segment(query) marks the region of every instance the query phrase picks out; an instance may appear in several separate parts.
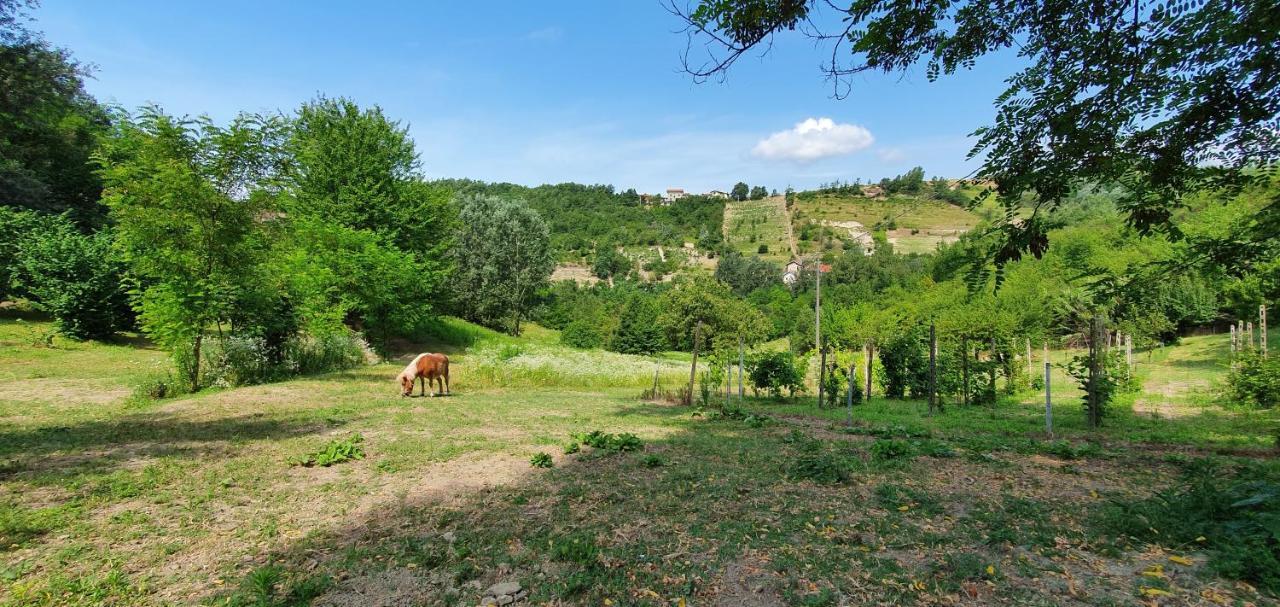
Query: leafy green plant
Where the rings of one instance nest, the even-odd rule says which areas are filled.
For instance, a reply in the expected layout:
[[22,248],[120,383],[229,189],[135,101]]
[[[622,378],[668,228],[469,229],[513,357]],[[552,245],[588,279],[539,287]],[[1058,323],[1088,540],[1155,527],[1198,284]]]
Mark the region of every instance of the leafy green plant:
[[578,442],[574,441],[571,441],[564,445],[563,453],[568,455],[580,452],[580,446]]
[[364,438],[358,433],[344,438],[332,440],[320,450],[301,458],[295,458],[290,461],[291,464],[307,467],[319,466],[326,467],[341,463],[362,459],[366,456],[362,445]]
[[792,458],[786,466],[785,471],[787,478],[794,481],[807,480],[823,485],[832,485],[846,482],[850,475],[850,468],[848,462],[837,454],[823,447],[819,441],[805,441],[801,452]]
[[584,445],[600,450],[617,452],[636,451],[643,447],[642,441],[635,435],[631,433],[622,433],[618,434],[606,433],[599,430],[594,430],[587,433],[578,433],[573,436],[574,440]]
[[553,458],[548,454],[544,452],[540,452],[531,457],[530,462],[531,466],[538,468],[550,468],[554,466]]
[[870,446],[870,453],[874,459],[883,461],[910,457],[914,455],[916,451],[911,443],[905,440],[897,439],[878,439]]
[[1259,353],[1250,351],[1241,354],[1227,376],[1228,397],[1232,403],[1267,409],[1273,408],[1280,404],[1280,356],[1265,358]]
[[655,468],[665,465],[665,461],[661,456],[654,454],[647,454],[641,461],[642,465],[647,468]]
[[804,374],[794,355],[789,352],[768,352],[757,355],[751,363],[749,375],[754,391],[766,390],[775,397],[781,396],[784,389],[792,396],[803,388]]

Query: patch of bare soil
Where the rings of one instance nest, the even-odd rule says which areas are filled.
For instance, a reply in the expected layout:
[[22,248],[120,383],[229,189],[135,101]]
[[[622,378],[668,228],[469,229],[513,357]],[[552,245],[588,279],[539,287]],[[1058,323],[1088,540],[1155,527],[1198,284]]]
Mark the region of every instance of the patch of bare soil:
[[410,569],[397,568],[349,579],[338,587],[319,597],[314,604],[318,607],[412,607],[428,603],[435,594],[432,581],[420,573]]
[[749,553],[738,560],[727,565],[716,582],[712,583],[711,595],[714,599],[713,606],[718,607],[782,607],[786,605],[777,589],[776,574],[769,568],[765,559]]
[[571,280],[579,284],[584,284],[589,285],[599,282],[599,278],[594,275],[589,268],[575,264],[559,264],[554,269],[550,279],[552,281],[560,281]]

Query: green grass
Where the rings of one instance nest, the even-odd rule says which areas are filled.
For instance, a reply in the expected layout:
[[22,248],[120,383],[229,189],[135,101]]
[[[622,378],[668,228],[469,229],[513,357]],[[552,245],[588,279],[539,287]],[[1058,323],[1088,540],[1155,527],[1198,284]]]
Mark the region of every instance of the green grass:
[[[400,363],[141,404],[127,400],[130,384],[164,361],[162,353],[133,344],[37,344],[45,322],[0,322],[0,420],[0,605],[324,604],[476,604],[490,583],[517,580],[529,593],[528,604],[614,605],[740,604],[756,597],[786,605],[933,604],[963,597],[967,603],[1058,604],[1068,600],[1065,579],[1088,604],[1133,604],[1137,570],[1164,562],[1171,591],[1194,602],[1209,588],[1235,601],[1271,601],[1202,567],[1179,568],[1164,559],[1184,546],[1146,550],[1150,538],[1126,548],[1099,518],[1110,503],[1135,503],[1176,482],[1195,448],[1261,449],[1271,414],[1221,410],[1177,418],[1118,413],[1101,432],[1089,432],[1067,386],[1057,416],[1058,440],[1046,440],[1034,397],[1002,403],[996,410],[954,407],[928,418],[921,403],[878,400],[856,408],[857,428],[844,431],[844,410],[815,410],[811,401],[748,400],[749,415],[723,415],[638,400],[657,367],[667,388],[683,380],[681,361],[574,351],[554,345],[554,333],[535,329],[518,339],[478,331],[455,355],[451,398],[401,398],[392,379]],[[363,455],[330,467],[290,466],[291,457],[324,452],[358,434]],[[1143,370],[1158,379],[1166,365],[1217,347],[1213,337],[1195,338]],[[565,446],[597,430],[605,448]],[[90,398],[71,389],[89,380],[106,391]]]

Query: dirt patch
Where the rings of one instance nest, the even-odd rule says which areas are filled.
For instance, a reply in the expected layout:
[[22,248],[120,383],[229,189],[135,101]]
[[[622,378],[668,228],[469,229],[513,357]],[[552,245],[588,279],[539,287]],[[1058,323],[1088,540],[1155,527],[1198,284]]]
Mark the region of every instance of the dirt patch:
[[713,585],[714,607],[782,607],[786,605],[777,589],[776,576],[764,558],[756,555],[748,555],[727,565],[717,581]]
[[429,580],[424,576],[410,569],[392,569],[390,570],[353,578],[318,598],[314,604],[323,607],[412,607],[430,602],[435,593]]
[[587,267],[575,264],[559,264],[554,269],[550,279],[552,281],[573,281],[579,284],[591,285],[601,281]]

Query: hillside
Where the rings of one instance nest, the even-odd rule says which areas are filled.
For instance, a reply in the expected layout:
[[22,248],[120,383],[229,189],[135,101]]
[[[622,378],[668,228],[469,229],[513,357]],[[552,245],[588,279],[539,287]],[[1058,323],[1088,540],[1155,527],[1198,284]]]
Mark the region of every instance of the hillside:
[[880,231],[897,253],[926,253],[935,250],[939,243],[952,242],[979,223],[979,215],[955,204],[940,200],[926,194],[894,195],[873,198],[860,195],[804,192],[797,196],[792,209],[792,220],[798,248],[802,254],[813,251],[824,237],[823,228],[828,228],[836,250],[842,250],[846,242],[869,241],[871,235]]
[[783,197],[778,196],[757,200],[732,201],[726,202],[724,214],[724,238],[728,247],[745,255],[756,255],[765,259],[785,262],[795,255],[790,242],[789,217]]

